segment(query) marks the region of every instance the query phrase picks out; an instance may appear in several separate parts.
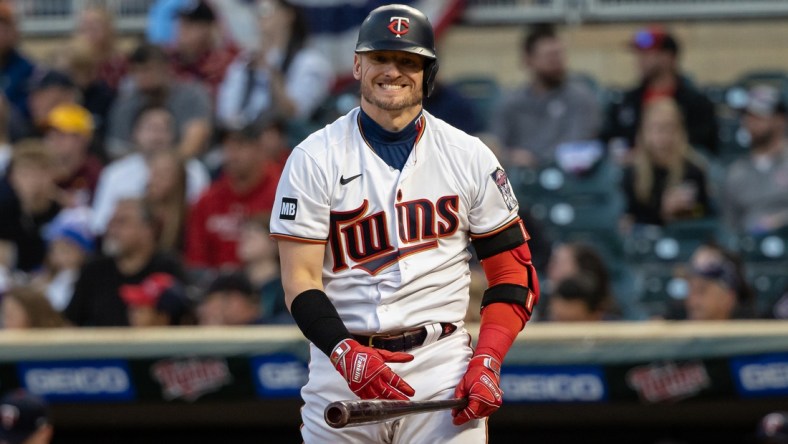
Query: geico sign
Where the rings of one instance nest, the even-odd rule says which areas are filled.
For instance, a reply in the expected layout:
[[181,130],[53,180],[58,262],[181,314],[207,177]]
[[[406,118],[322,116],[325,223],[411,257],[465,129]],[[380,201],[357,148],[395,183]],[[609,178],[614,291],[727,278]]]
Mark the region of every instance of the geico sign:
[[561,401],[565,402],[574,401],[598,401],[604,399],[605,391],[603,382],[598,376],[591,374],[558,374],[503,374],[501,380],[501,387],[504,392],[504,399],[512,401]]
[[41,395],[90,394],[108,393],[123,393],[129,390],[130,386],[128,375],[123,369],[116,367],[77,367],[75,368],[65,368],[31,369],[25,373],[25,382],[29,391]]
[[788,388],[788,362],[777,362],[779,363],[759,364],[752,364],[743,366],[739,371],[742,387],[748,390],[766,390],[783,389]]
[[306,382],[308,377],[307,371],[301,363],[297,362],[285,362],[283,363],[267,363],[260,365],[258,372],[258,376],[262,385],[268,389],[278,390],[287,389],[300,389]]

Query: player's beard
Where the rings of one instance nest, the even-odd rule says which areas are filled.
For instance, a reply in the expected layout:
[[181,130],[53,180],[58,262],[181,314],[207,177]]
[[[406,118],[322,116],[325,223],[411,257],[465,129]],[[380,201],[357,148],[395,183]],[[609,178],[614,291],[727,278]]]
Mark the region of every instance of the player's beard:
[[387,111],[399,111],[413,107],[422,104],[423,93],[420,88],[412,88],[412,92],[406,95],[389,98],[376,97],[376,96],[371,85],[363,83],[361,87],[361,94],[364,100],[381,109]]

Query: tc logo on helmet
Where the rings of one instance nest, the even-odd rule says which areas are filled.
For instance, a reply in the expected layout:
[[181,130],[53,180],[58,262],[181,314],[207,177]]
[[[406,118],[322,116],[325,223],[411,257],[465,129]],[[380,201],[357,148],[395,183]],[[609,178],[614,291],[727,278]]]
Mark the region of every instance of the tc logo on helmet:
[[387,28],[398,38],[405,34],[409,31],[409,18],[403,17],[391,17],[390,22]]

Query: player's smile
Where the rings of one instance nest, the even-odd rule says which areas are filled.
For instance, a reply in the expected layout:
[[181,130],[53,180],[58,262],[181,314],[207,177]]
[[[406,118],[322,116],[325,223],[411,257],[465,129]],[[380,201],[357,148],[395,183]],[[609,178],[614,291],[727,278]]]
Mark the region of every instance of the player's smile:
[[386,83],[378,83],[379,86],[385,90],[400,90],[404,88],[406,86],[402,85]]

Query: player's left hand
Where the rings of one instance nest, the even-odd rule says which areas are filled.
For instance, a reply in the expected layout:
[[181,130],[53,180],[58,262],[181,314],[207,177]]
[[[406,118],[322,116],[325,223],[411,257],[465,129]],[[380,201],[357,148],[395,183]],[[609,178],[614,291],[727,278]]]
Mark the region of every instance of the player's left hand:
[[503,392],[500,388],[500,362],[491,356],[482,354],[473,357],[463,378],[455,391],[455,398],[468,398],[468,405],[462,409],[456,409],[452,411],[454,425],[461,425],[471,420],[487,417],[496,411],[502,404],[502,398]]

